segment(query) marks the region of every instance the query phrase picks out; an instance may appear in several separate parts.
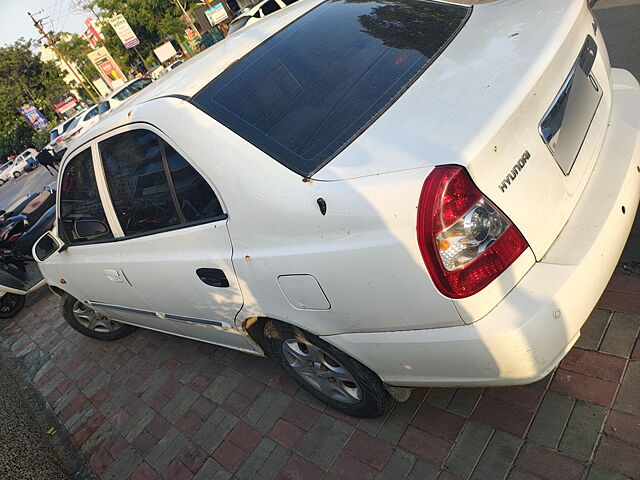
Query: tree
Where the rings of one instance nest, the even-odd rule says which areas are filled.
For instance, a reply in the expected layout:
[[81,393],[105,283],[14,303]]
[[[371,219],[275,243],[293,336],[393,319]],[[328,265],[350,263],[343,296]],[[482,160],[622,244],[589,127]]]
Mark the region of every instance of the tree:
[[[76,67],[84,78],[90,81],[100,78],[99,73],[89,59],[87,55],[92,51],[87,41],[82,37],[76,34],[62,32],[56,35],[56,46],[65,58]],[[78,91],[82,94],[86,93],[81,85],[77,85]]]
[[14,44],[0,47],[0,162],[3,162],[7,155],[18,153],[31,145],[38,146],[34,144],[33,140],[36,133],[16,109],[24,104],[31,103],[41,110],[49,121],[56,123],[56,115],[50,101],[68,92],[69,88],[64,82],[60,70],[51,62],[44,63],[33,51],[34,42],[19,39]]
[[[175,37],[182,40],[185,36],[184,31],[186,26],[180,18],[182,12],[176,3],[170,0],[129,0],[125,2],[121,0],[78,0],[81,6],[97,15],[102,27],[102,33],[105,37],[105,45],[111,54],[129,64],[138,64],[138,58],[136,52],[131,49],[126,49],[108,22],[109,18],[121,13],[124,16],[141,43],[137,48],[148,64],[158,63],[152,51],[169,36]],[[187,8],[198,3],[196,0],[179,0]]]

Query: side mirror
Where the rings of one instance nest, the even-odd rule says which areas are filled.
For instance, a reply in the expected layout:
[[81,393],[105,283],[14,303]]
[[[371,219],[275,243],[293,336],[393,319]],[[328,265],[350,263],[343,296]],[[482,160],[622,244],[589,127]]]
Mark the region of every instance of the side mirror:
[[35,260],[40,263],[45,261],[49,258],[63,250],[65,247],[64,243],[51,232],[47,232],[35,242],[32,252],[32,255]]
[[109,230],[107,226],[104,222],[93,220],[79,220],[74,222],[74,227],[75,233],[78,238],[82,238],[89,239],[102,235],[108,232]]

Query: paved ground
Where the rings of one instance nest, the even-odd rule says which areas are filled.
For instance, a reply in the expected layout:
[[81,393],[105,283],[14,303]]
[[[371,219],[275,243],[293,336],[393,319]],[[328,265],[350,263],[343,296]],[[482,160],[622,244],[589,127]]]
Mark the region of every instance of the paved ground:
[[582,338],[553,374],[534,385],[510,388],[416,390],[408,402],[397,405],[387,417],[371,420],[359,420],[338,414],[311,398],[269,361],[213,346],[143,330],[117,342],[103,343],[79,335],[62,321],[54,295],[42,294],[0,335],[0,347],[21,364],[21,371],[33,381],[101,479],[252,479],[457,479],[609,479],[640,478],[640,316],[633,303],[640,293],[640,281],[630,285],[628,277],[615,277],[610,292],[616,295],[607,301],[621,312],[596,309],[585,327]]

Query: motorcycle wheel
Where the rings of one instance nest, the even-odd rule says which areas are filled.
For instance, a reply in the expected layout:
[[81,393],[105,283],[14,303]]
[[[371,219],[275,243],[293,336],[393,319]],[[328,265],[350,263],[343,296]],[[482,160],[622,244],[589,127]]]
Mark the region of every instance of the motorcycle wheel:
[[5,293],[0,299],[0,319],[4,319],[11,318],[21,311],[25,304],[25,295],[18,295],[10,293]]

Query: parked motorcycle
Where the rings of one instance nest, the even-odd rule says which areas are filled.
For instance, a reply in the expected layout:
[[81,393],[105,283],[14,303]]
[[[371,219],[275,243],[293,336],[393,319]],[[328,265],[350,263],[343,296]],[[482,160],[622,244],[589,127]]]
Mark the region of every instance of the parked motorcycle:
[[[11,212],[5,213],[0,220],[0,247],[4,252],[0,257],[0,319],[11,318],[21,311],[24,306],[26,295],[46,284],[31,254],[33,245],[42,235],[53,228],[55,217],[55,191],[49,190],[29,197],[28,201],[22,203]],[[20,214],[15,215],[18,210]]]

